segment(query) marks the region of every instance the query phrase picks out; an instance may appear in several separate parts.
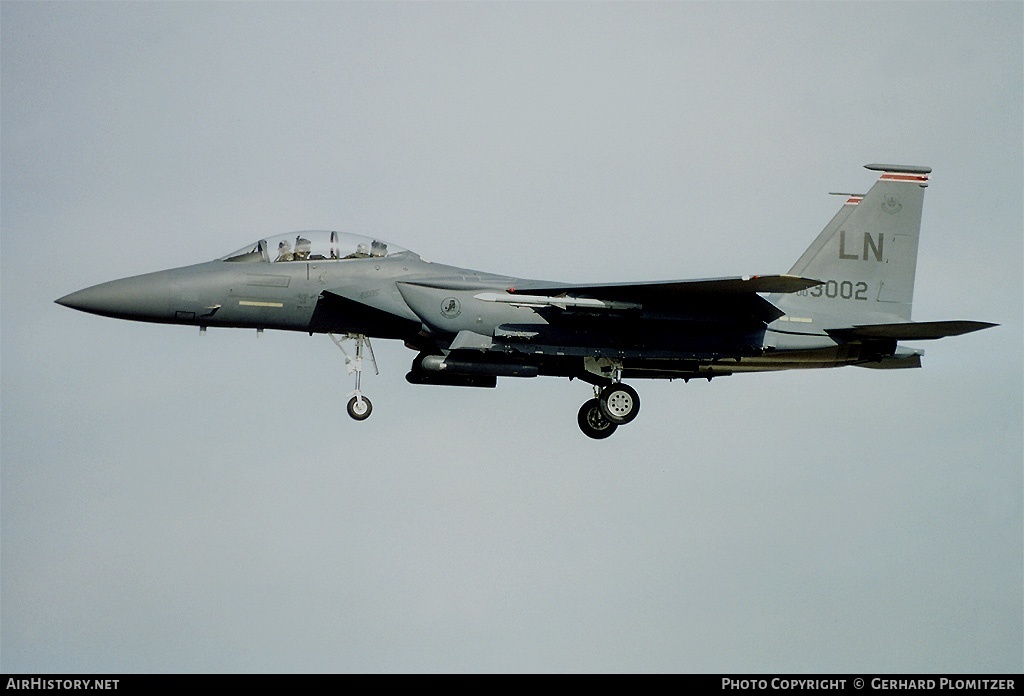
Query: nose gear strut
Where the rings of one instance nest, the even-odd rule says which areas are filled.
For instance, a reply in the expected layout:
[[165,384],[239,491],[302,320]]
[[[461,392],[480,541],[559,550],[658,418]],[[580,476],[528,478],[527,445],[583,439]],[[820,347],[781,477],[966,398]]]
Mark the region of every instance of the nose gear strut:
[[[379,371],[369,338],[362,334],[346,334],[340,338],[331,333],[327,334],[345,356],[346,368],[349,374],[355,374],[355,389],[347,395],[351,397],[347,405],[347,411],[350,417],[358,421],[364,420],[369,417],[372,411],[372,402],[361,393],[361,375],[363,367],[364,344],[375,373],[379,375]],[[355,344],[354,357],[344,348],[343,343],[348,340],[354,340]]]

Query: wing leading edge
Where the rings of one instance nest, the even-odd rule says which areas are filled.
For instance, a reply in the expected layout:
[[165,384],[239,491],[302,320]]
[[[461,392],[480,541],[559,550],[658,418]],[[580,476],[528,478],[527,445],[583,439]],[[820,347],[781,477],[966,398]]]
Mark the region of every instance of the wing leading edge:
[[690,280],[613,283],[596,285],[581,285],[577,284],[553,285],[534,283],[525,283],[509,289],[510,294],[525,293],[532,295],[570,295],[574,297],[587,297],[604,300],[618,300],[640,302],[645,300],[668,301],[675,297],[691,297],[695,295],[735,295],[759,293],[792,293],[820,285],[820,281],[793,275],[781,274]]
[[546,305],[556,307],[575,306],[596,309],[600,306],[586,300],[598,301],[609,309],[631,307],[636,309],[693,312],[703,316],[716,315],[723,319],[749,319],[769,323],[784,314],[758,293],[793,293],[819,285],[821,281],[790,275],[765,275],[707,279],[590,285],[525,283],[508,289],[508,296],[501,301],[513,302],[516,297],[525,296],[534,302],[543,301]]

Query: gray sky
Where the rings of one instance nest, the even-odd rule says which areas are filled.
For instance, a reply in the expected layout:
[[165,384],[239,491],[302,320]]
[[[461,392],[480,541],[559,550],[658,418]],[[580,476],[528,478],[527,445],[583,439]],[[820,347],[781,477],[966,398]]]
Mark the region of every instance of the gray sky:
[[[691,4],[1,3],[0,10],[2,297],[2,623],[0,669],[5,672],[430,671],[1018,672],[1022,671],[1022,190],[1022,5],[1018,3]],[[604,442],[583,437],[574,418],[590,387],[561,379],[503,380],[497,390],[414,387],[403,380],[413,354],[397,343],[375,343],[382,374],[363,381],[376,409],[364,424],[344,415],[350,384],[341,355],[325,337],[157,326],[87,316],[53,304],[63,294],[106,280],[216,258],[264,235],[326,227],[377,235],[435,260],[519,276],[578,281],[622,281],[786,272],[841,203],[827,191],[865,191],[875,178],[860,165],[880,161],[934,167],[925,203],[914,318],[997,321],[1000,328],[926,344],[925,369],[891,372],[854,369],[730,377],[709,383],[635,383],[645,403],[640,419]]]

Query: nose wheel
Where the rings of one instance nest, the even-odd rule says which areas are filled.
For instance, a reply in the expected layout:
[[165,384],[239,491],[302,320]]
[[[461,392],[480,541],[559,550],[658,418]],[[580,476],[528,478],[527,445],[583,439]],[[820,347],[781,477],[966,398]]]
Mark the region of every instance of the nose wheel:
[[351,398],[347,405],[347,411],[350,417],[358,421],[362,421],[369,417],[372,411],[372,404],[368,398],[359,394]]
[[[350,398],[346,408],[349,416],[355,420],[360,421],[364,420],[372,414],[372,402],[361,393],[361,377],[363,366],[364,347],[369,356],[376,375],[379,374],[371,343],[367,336],[360,334],[348,334],[340,338],[332,334],[328,334],[337,347],[342,351],[345,356],[346,368],[349,374],[355,374],[355,390],[349,394]],[[354,356],[350,355],[343,345],[348,339],[355,342]]]
[[633,388],[621,383],[614,383],[602,389],[595,387],[595,397],[584,403],[578,412],[578,424],[583,433],[592,439],[604,439],[612,435],[619,426],[630,423],[639,414],[640,398]]

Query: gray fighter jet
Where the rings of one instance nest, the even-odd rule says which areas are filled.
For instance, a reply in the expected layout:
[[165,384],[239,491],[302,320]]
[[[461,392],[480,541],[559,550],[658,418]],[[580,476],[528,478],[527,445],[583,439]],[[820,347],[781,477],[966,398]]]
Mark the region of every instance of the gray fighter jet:
[[306,231],[262,239],[218,260],[108,282],[61,297],[58,304],[99,315],[141,321],[198,326],[288,330],[328,334],[343,351],[356,384],[346,409],[358,421],[371,415],[371,402],[361,391],[361,374],[366,357],[376,366],[369,338],[398,339],[417,353],[406,379],[413,384],[495,388],[498,377],[555,376],[580,379],[594,386],[594,396],[579,409],[578,424],[587,437],[603,439],[638,415],[641,399],[622,379],[710,379],[739,373],[852,365],[880,369],[919,368],[923,351],[900,346],[899,341],[936,339],[995,326],[977,321],[911,322],[911,311],[924,191],[931,170],[927,167],[870,164],[881,176],[865,195],[846,194],[843,206],[787,274],[707,279],[581,285],[514,278],[424,261],[415,253],[378,239],[331,231]]

